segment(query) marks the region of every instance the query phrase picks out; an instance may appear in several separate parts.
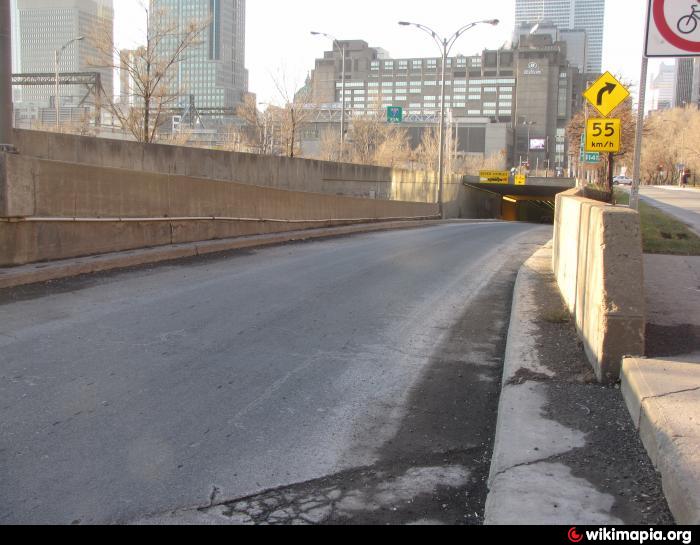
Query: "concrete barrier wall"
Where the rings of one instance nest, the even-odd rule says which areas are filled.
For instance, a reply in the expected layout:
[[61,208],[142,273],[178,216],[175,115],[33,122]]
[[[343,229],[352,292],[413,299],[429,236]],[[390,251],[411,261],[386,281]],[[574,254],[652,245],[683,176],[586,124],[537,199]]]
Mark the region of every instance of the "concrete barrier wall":
[[433,173],[403,170],[372,166],[298,159],[155,144],[142,144],[134,142],[16,129],[14,133],[15,144],[20,154],[58,161],[87,164],[102,167],[127,169],[229,181],[250,185],[306,192],[412,202],[435,203],[437,198],[437,180]]
[[619,380],[622,357],[645,355],[645,309],[641,229],[638,214],[630,209],[612,206],[580,197],[577,189],[557,196],[554,236],[553,267],[563,298],[575,318],[577,329],[584,343],[587,355],[600,381],[609,383]]
[[[200,241],[396,218],[435,217],[439,211],[436,204],[377,200],[299,192],[172,174],[165,174],[53,161],[20,155],[0,154],[0,204],[3,218],[19,218],[18,223],[0,222],[0,265],[4,266],[176,243]],[[279,223],[259,220],[286,220],[296,223]]]

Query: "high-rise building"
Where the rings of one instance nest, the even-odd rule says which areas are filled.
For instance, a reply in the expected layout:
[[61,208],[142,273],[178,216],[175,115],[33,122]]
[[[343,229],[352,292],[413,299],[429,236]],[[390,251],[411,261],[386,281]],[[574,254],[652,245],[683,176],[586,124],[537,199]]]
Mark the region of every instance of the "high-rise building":
[[190,105],[190,96],[194,95],[194,103],[197,108],[235,108],[242,103],[244,95],[248,92],[248,73],[245,67],[245,28],[246,0],[151,0],[151,24],[154,29],[165,28],[174,23],[181,28],[194,21],[210,21],[202,39],[188,50],[183,59],[178,65],[171,84],[171,91],[178,96],[176,101],[179,106],[185,108]]
[[695,62],[695,58],[680,58],[676,60],[674,98],[674,106],[681,107],[691,104],[692,99]]
[[526,24],[534,25],[541,22],[550,22],[560,30],[583,30],[586,34],[587,47],[585,72],[598,73],[602,71],[602,61],[605,15],[605,0],[516,0],[516,27]]
[[676,107],[684,107],[692,105],[700,108],[700,57],[693,58],[680,58],[676,59],[676,69],[674,98]]
[[587,62],[587,38],[586,31],[581,29],[561,29],[554,24],[548,21],[544,21],[534,24],[530,22],[526,23],[522,23],[516,27],[513,40],[516,46],[524,39],[532,35],[542,35],[549,36],[553,43],[561,42],[566,44],[566,56],[571,65],[575,67],[581,72],[586,72]]
[[[19,55],[18,67],[22,73],[55,73],[55,52],[60,50],[70,41],[81,37],[85,39],[73,43],[61,53],[58,67],[60,72],[100,72],[103,90],[111,98],[113,91],[113,72],[111,68],[95,66],[98,53],[93,44],[94,33],[99,28],[101,40],[106,40],[111,44],[113,40],[113,0],[17,0],[17,38],[15,45]],[[22,102],[35,104],[40,107],[47,107],[52,103],[55,91],[52,86],[25,87],[22,91]],[[62,86],[60,90],[62,105],[80,101],[85,94],[85,89],[74,86]]]
[[651,99],[651,105],[650,110],[654,111],[670,109],[674,106],[674,98],[676,75],[676,69],[675,64],[670,64],[662,63],[656,76],[652,78],[649,88]]

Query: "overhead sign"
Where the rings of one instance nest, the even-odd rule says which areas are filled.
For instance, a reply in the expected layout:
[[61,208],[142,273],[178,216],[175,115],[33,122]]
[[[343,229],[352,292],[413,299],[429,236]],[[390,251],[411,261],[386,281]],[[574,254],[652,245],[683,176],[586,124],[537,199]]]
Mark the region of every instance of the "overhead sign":
[[525,175],[520,174],[515,176],[515,185],[518,186],[523,186],[527,185],[527,176]]
[[647,20],[646,48],[645,53],[647,57],[671,57],[700,56],[700,8],[694,0],[649,0],[649,6]]
[[509,184],[509,178],[510,174],[506,171],[480,171],[480,179],[481,183],[500,184],[505,185]]
[[630,96],[629,92],[610,72],[606,72],[603,76],[590,87],[583,95],[603,117],[607,117]]
[[387,123],[403,123],[403,107],[387,107]]
[[621,119],[589,119],[587,125],[585,152],[603,152],[616,153],[620,152],[621,146]]

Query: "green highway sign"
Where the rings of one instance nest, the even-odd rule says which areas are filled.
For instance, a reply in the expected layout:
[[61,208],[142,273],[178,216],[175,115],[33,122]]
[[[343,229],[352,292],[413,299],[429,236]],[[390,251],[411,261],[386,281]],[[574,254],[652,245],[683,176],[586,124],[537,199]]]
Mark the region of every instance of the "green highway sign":
[[600,153],[596,152],[583,152],[581,155],[581,162],[592,163],[599,163],[601,159],[600,157]]
[[403,123],[403,107],[392,107],[387,107],[387,123]]

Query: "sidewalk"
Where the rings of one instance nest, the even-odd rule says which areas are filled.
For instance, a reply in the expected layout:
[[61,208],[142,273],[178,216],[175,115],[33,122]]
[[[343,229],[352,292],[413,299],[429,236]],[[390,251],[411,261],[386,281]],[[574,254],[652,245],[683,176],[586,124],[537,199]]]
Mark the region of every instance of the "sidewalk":
[[674,523],[664,497],[660,478],[646,453],[624,403],[619,387],[602,386],[597,383],[558,291],[551,268],[551,247],[544,247],[521,268],[516,287],[507,348],[497,431],[486,508],[486,524],[641,525],[659,526]]
[[628,358],[623,365],[622,386],[625,399],[647,451],[662,475],[664,492],[679,524],[700,524],[700,257],[686,257],[647,255],[645,259],[645,278],[648,312],[647,343],[647,357],[656,359]]
[[668,187],[643,187],[641,191],[641,197],[650,204],[667,213],[677,218],[691,228],[700,237],[700,191],[693,189],[688,189],[670,186]]

